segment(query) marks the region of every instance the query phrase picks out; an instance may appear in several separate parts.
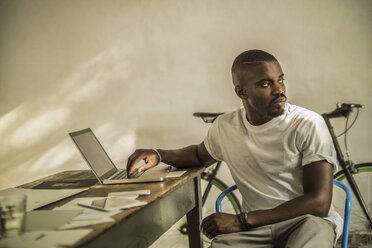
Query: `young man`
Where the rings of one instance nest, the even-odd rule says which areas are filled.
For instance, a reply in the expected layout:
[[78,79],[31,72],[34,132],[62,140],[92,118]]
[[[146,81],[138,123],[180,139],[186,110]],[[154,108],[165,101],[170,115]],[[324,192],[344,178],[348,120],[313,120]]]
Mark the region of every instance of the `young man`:
[[321,116],[306,109],[287,103],[284,75],[278,61],[272,55],[260,50],[249,50],[239,55],[235,60],[232,67],[232,75],[236,94],[242,101],[244,107],[218,117],[211,127],[207,136],[202,143],[175,150],[137,150],[129,157],[127,167],[129,173],[134,172],[135,164],[144,159],[146,163],[137,170],[145,170],[155,166],[161,161],[179,168],[185,168],[195,166],[207,166],[218,160],[225,161],[243,197],[243,212],[238,215],[219,213],[212,214],[204,219],[201,228],[206,236],[213,239],[212,248],[232,247],[333,247],[336,236],[335,229],[338,216],[330,207],[332,198],[332,175],[337,165],[336,154],[327,128]]

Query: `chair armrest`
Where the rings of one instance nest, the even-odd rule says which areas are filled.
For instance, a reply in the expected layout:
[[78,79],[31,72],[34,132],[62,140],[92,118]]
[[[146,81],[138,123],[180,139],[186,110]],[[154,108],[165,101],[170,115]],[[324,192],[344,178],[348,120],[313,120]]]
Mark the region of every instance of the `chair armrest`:
[[342,239],[341,248],[346,248],[348,243],[348,239],[350,220],[351,209],[352,197],[352,193],[351,191],[346,185],[339,181],[335,180],[333,180],[333,183],[334,185],[339,187],[345,191],[346,195],[345,206],[344,211],[344,215],[343,232]]

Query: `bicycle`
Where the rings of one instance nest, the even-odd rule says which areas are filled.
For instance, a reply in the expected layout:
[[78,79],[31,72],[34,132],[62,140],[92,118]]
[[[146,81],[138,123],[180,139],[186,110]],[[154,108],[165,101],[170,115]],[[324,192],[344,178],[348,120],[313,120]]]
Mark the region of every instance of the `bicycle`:
[[[341,181],[346,180],[352,191],[363,213],[365,218],[358,217],[358,210],[356,207],[352,207],[352,216],[351,220],[352,225],[351,228],[360,231],[363,225],[366,230],[372,230],[372,221],[371,214],[369,209],[372,209],[372,200],[368,199],[369,201],[367,205],[366,200],[367,194],[362,192],[358,185],[360,185],[363,181],[372,182],[372,173],[367,173],[372,171],[372,163],[369,162],[357,164],[353,163],[350,159],[347,143],[347,133],[355,123],[359,114],[359,109],[363,107],[362,105],[358,104],[338,103],[336,109],[331,112],[322,114],[331,135],[337,155],[337,158],[341,167],[341,170],[334,174],[334,179]],[[335,134],[333,126],[331,124],[330,119],[341,117],[346,118],[345,131],[338,135]],[[337,138],[344,135],[345,139],[344,139],[347,158],[346,160],[345,157],[338,141]],[[352,123],[348,127],[349,117],[354,108],[358,110]],[[361,222],[365,221],[368,223],[361,224],[356,221],[358,218]],[[363,190],[368,190],[370,187]]]

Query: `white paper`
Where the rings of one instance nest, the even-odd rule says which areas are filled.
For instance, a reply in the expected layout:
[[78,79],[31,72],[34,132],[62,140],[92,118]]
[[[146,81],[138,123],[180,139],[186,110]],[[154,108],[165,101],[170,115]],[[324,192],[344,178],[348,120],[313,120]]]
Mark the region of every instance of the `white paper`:
[[105,223],[112,222],[115,220],[109,217],[107,218],[105,218],[97,220],[86,220],[70,221],[70,222],[65,224],[58,229],[62,230],[74,228],[81,227],[86,227],[92,225],[100,224]]
[[41,210],[37,211],[31,211],[26,214],[26,226],[25,230],[28,231],[51,230],[55,230],[59,229],[62,225],[66,224],[70,221],[76,216],[80,214],[84,210],[65,210],[61,211],[49,210]]
[[71,196],[87,190],[90,188],[70,189],[53,189],[55,190],[47,189],[33,189],[13,188],[9,188],[0,191],[0,196],[13,195],[22,194],[27,196],[26,211],[30,211],[35,209]]
[[110,195],[107,197],[121,197],[128,199],[134,200],[138,198],[140,196],[138,195],[129,195],[131,194],[123,196],[120,195],[120,194],[118,195]]
[[183,175],[186,171],[184,170],[180,170],[182,171],[173,171],[169,172],[166,176],[166,178],[170,178],[179,177]]
[[10,238],[2,239],[0,241],[0,248],[28,248],[33,247],[44,248],[48,247],[49,248],[60,247],[61,245],[68,246],[72,246],[82,238],[87,235],[93,230],[90,229],[77,229],[73,230],[49,231],[41,231],[27,232],[22,235]]
[[145,190],[125,191],[119,192],[112,192],[108,194],[108,197],[116,196],[120,197],[124,197],[130,199],[135,199],[139,196],[147,196],[151,194],[151,191],[149,189],[145,189]]
[[123,197],[119,197],[113,196],[111,197],[107,197],[106,203],[104,209],[109,210],[122,209],[126,209],[134,207],[146,205],[147,203],[145,202],[132,199],[130,199]]
[[84,198],[77,198],[73,199],[65,204],[59,207],[56,207],[55,210],[65,210],[82,209],[86,209],[82,207],[77,204],[80,203],[89,204],[90,205],[93,200],[105,199],[105,197],[86,197]]
[[90,205],[93,200],[102,199],[104,198],[100,197],[93,197],[91,198],[76,198],[62,206],[54,209],[55,210],[67,210],[78,209],[83,210],[82,213],[72,219],[72,221],[89,221],[106,219],[117,214],[121,212],[120,210],[117,210],[106,212],[99,211],[79,206],[78,203],[81,203]]
[[95,210],[82,207],[76,204],[81,203],[90,205],[93,200],[105,199],[101,197],[93,197],[91,198],[76,198],[62,206],[54,209],[56,211],[63,210],[67,210],[78,209],[83,211],[80,214],[76,216],[68,223],[60,227],[60,229],[66,229],[86,226],[104,223],[111,222],[115,220],[110,217],[122,212],[119,210],[104,212]]
[[[58,210],[84,209],[83,213],[73,219],[75,220],[79,219],[82,220],[86,220],[95,218],[99,220],[101,216],[111,216],[117,214],[122,209],[127,209],[133,207],[142,206],[148,204],[145,202],[123,197],[118,197],[112,196],[114,197],[107,197],[107,199],[104,197],[79,198],[76,198],[62,206],[54,209]],[[104,209],[110,212],[105,213],[101,211],[88,209],[78,205],[79,204],[90,206],[92,201],[101,199],[106,199],[106,203]]]

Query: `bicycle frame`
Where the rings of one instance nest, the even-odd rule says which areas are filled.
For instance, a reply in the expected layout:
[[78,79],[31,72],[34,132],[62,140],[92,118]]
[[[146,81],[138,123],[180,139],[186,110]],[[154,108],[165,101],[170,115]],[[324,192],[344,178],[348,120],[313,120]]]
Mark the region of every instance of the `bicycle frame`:
[[362,209],[370,224],[370,228],[372,229],[372,219],[367,206],[362,196],[361,195],[359,188],[354,179],[350,171],[349,161],[345,161],[343,153],[341,149],[333,128],[333,127],[330,122],[329,114],[322,114],[322,118],[323,117],[331,135],[337,155],[337,158],[349,184]]
[[217,161],[215,168],[213,170],[212,174],[209,175],[208,178],[205,178],[208,180],[208,184],[206,188],[202,197],[202,205],[203,207],[209,194],[209,192],[212,186],[212,180],[215,178],[221,164],[221,161],[219,161],[218,163]]

